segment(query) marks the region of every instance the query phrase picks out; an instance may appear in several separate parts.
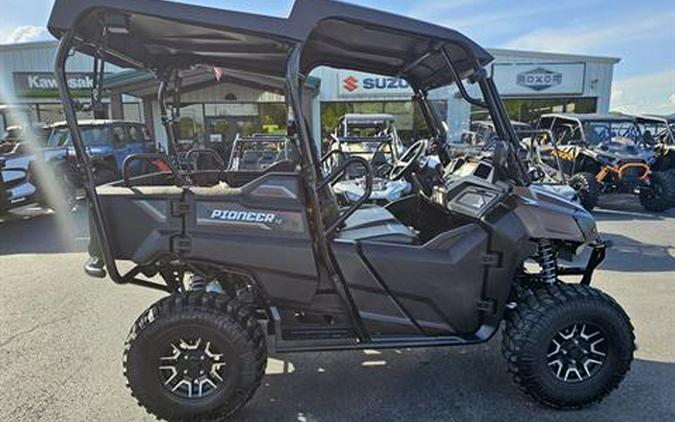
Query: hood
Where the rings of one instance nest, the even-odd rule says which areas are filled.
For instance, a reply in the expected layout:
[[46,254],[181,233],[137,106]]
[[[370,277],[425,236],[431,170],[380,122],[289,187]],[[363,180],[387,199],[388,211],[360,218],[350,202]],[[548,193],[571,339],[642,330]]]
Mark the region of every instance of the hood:
[[519,187],[513,190],[516,195],[516,207],[515,212],[527,228],[531,237],[535,239],[544,239],[568,241],[583,244],[591,243],[597,240],[598,236],[597,226],[592,215],[580,205],[567,199],[563,196],[549,190],[541,186],[533,185],[527,187]]

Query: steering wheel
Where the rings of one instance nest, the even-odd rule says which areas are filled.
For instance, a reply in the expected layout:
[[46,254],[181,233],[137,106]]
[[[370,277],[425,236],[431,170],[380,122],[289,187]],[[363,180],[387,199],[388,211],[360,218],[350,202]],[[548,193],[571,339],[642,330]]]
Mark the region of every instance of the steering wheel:
[[394,181],[400,179],[410,171],[412,167],[421,157],[427,149],[428,145],[428,140],[420,140],[409,147],[406,151],[394,164],[390,174],[390,179]]

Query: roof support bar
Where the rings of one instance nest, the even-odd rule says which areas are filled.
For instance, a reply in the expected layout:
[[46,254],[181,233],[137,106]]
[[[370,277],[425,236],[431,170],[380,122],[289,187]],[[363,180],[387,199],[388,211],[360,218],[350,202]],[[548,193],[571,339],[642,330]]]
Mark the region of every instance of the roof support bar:
[[[168,148],[169,154],[173,159],[177,160],[178,145],[178,141],[175,130],[177,121],[180,117],[180,89],[181,81],[178,69],[174,70],[169,70],[161,79],[157,95],[160,112],[160,119],[165,130],[168,142]],[[170,111],[166,99],[166,92],[173,76],[174,85],[173,90],[174,99]]]
[[370,342],[370,337],[364,327],[355,304],[340,272],[331,250],[330,239],[325,232],[320,199],[321,195],[319,178],[321,169],[321,165],[315,152],[316,147],[312,141],[309,128],[303,112],[300,78],[300,62],[302,50],[302,44],[291,49],[288,61],[286,79],[289,103],[292,108],[298,130],[299,143],[302,150],[302,174],[305,184],[308,202],[307,212],[311,222],[310,228],[313,232],[313,238],[317,240],[316,244],[321,260],[324,264],[330,278],[348,311],[353,322],[357,336],[361,342]]
[[72,31],[68,31],[61,39],[57,50],[55,62],[55,75],[62,104],[78,162],[84,177],[83,185],[87,195],[91,221],[90,227],[95,231],[91,235],[91,241],[96,243],[110,278],[117,284],[129,284],[147,287],[169,292],[169,287],[135,277],[142,272],[142,268],[137,266],[124,275],[120,274],[110,248],[110,236],[107,230],[99,198],[96,189],[92,169],[79,126],[77,122],[76,108],[67,83],[66,66],[75,37]]
[[453,63],[452,59],[444,47],[443,49],[442,47],[441,52],[448,67],[463,98],[468,102],[478,107],[483,108],[488,108],[488,105],[484,102],[480,100],[473,98],[466,90],[464,86],[463,81]]
[[109,247],[110,243],[108,234],[104,223],[101,205],[95,187],[94,179],[89,157],[86,151],[81,132],[77,122],[77,117],[74,104],[67,84],[66,63],[69,56],[74,34],[70,30],[60,41],[55,60],[55,76],[58,86],[60,95],[74,148],[84,177],[84,187],[87,195],[89,207],[94,220],[94,227],[99,240],[103,260],[110,276],[113,281],[121,284],[125,282],[118,271],[111,251]]

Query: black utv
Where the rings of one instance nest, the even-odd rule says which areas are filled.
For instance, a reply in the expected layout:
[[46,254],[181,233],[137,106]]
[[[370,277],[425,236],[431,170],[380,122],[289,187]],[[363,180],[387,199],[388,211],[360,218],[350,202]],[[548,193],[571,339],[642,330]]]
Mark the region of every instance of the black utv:
[[[182,421],[222,420],[236,412],[253,396],[264,375],[268,352],[330,351],[463,345],[487,342],[504,325],[503,350],[515,383],[538,401],[557,408],[579,408],[601,400],[620,384],[630,367],[635,347],[631,321],[616,301],[589,284],[606,251],[592,216],[584,209],[532,186],[517,152],[519,143],[488,70],[493,58],[486,50],[456,31],[391,14],[329,0],[297,0],[289,18],[278,18],[151,0],[56,0],[49,24],[50,33],[61,39],[56,60],[56,75],[77,154],[86,175],[95,255],[104,265],[89,264],[85,271],[95,276],[109,275],[113,282],[160,289],[168,294],[142,314],[132,328],[123,355],[129,389],[140,405],[159,418]],[[133,177],[126,171],[123,180],[95,188],[64,67],[73,48],[119,66],[148,69],[161,78],[159,98],[166,99],[166,91],[180,92],[181,71],[200,65],[261,75],[283,87],[291,117],[288,134],[298,146],[300,165],[281,171],[249,171],[247,180],[230,178],[227,170],[178,169],[172,155],[137,154],[125,159],[125,171],[134,160],[165,160],[169,171]],[[372,169],[363,157],[351,157],[327,174],[322,172],[318,141],[312,139],[302,89],[304,77],[319,65],[402,77],[410,84],[433,137],[426,141],[440,145],[449,137],[430,98],[455,86],[466,101],[488,111],[499,135],[491,158],[485,160],[480,171],[440,181],[431,195],[413,194],[384,206],[365,205],[372,188]],[[351,166],[362,166],[367,183],[362,197],[347,207],[339,208],[332,187]],[[181,102],[174,97],[173,105],[160,104],[169,142],[176,143],[174,110]],[[419,154],[417,148],[393,166],[403,172]],[[564,263],[583,249],[590,252],[580,266]],[[481,97],[470,97],[466,84],[474,84]],[[134,264],[121,274],[119,260]]]
[[634,193],[639,195],[640,202],[646,210],[661,212],[675,206],[675,173],[666,171],[671,166],[667,162],[667,154],[657,153],[652,137],[648,132],[643,133],[634,116],[615,114],[548,114],[542,116],[538,123],[538,129],[550,131],[557,141],[557,145],[548,159],[560,161],[572,187],[579,191],[581,203],[590,211],[595,207],[601,194],[613,192]]

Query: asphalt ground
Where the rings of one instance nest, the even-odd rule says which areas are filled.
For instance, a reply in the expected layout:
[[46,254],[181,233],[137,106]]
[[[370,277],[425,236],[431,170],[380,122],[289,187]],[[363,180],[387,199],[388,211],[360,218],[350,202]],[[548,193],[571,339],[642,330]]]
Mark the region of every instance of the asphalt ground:
[[[556,411],[543,407],[519,392],[509,377],[499,349],[499,336],[481,346],[434,349],[293,354],[271,356],[263,384],[253,399],[238,415],[234,421],[545,421],[674,421],[675,413],[675,210],[656,215],[644,212],[633,196],[611,196],[604,198],[596,214],[601,232],[615,244],[594,280],[594,284],[614,296],[626,309],[636,328],[638,350],[631,372],[619,389],[601,403],[581,411]],[[129,328],[139,314],[162,295],[145,289],[113,285],[110,281],[88,279],[81,271],[87,244],[86,214],[76,213],[71,224],[61,221],[52,213],[25,207],[0,222],[0,421],[135,421],[154,420],[138,407],[126,389],[121,366],[122,348]]]

